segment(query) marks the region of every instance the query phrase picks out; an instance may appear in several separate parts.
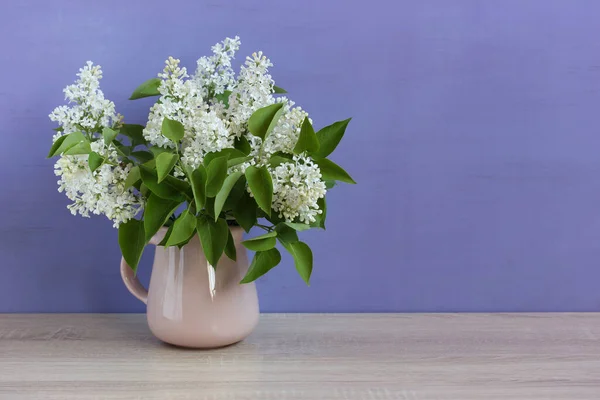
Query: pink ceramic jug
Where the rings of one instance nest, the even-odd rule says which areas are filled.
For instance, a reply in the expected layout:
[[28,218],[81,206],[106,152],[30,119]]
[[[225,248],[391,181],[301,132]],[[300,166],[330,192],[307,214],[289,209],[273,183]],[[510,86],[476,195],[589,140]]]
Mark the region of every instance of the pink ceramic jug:
[[149,290],[144,288],[123,258],[120,267],[123,280],[130,292],[147,305],[147,319],[149,327],[153,334],[162,341],[183,347],[208,348],[224,346],[240,341],[250,334],[257,324],[259,317],[258,299],[255,284],[238,284],[248,270],[248,260],[246,250],[241,244],[243,231],[240,227],[230,227],[237,253],[237,261],[233,261],[223,254],[215,269],[207,262],[197,235],[187,244],[180,249],[176,247],[164,247],[158,245],[168,230],[162,227],[149,243],[156,245],[155,255]]

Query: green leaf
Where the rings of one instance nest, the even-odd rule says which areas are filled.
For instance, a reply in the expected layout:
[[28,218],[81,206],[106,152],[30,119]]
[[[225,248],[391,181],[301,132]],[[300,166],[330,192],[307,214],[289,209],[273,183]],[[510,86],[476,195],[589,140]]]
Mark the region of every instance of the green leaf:
[[215,220],[218,218],[229,195],[232,189],[238,180],[243,174],[240,170],[228,176],[224,181],[221,188],[217,194],[215,198],[214,208]]
[[155,159],[152,159],[140,165],[144,167],[145,167],[149,169],[153,170],[156,168],[156,164]]
[[307,224],[300,223],[284,222],[284,224],[297,231],[303,231],[307,230],[311,228],[311,226]]
[[140,185],[140,192],[144,198],[147,198],[149,194],[151,194],[147,186],[142,183]]
[[246,155],[239,150],[232,148],[226,148],[217,152],[213,152],[206,154],[203,160],[203,165],[208,166],[214,159],[225,156],[227,160],[237,158],[245,157]]
[[[167,179],[160,183],[158,183],[158,177],[154,171],[140,164],[140,173],[143,183],[148,187],[151,192],[164,199],[168,199],[175,200],[180,202],[184,200],[183,191],[183,187],[176,187],[170,179]],[[171,179],[178,181],[175,177]],[[180,181],[184,186],[185,182]]]
[[273,93],[278,94],[282,94],[289,93],[284,89],[275,85],[273,87]]
[[146,81],[136,88],[131,96],[128,100],[133,100],[147,97],[156,96],[160,95],[159,89],[161,82],[161,78],[153,78]]
[[[271,216],[267,216],[262,210],[258,209],[257,214],[258,218],[265,218],[274,225],[277,225],[285,222],[285,218],[279,216],[277,213],[273,213]],[[265,215],[260,215],[263,214]]]
[[172,215],[182,202],[180,201],[162,198],[153,193],[151,193],[147,200],[144,211],[144,226],[146,241],[150,240],[166,222],[171,215]]
[[135,271],[136,271],[143,250],[147,241],[145,239],[144,224],[141,220],[132,219],[121,224],[118,231],[118,241],[123,257],[129,266]]
[[194,234],[196,227],[196,217],[192,214],[186,208],[181,214],[174,222],[172,232],[170,236],[165,245],[166,246],[170,246],[177,245],[187,240]]
[[[231,210],[235,208],[243,194],[247,192],[246,179],[243,174],[237,181],[231,190],[223,206],[222,211],[226,211]],[[256,207],[256,204],[253,205]]]
[[223,103],[226,109],[230,108],[229,107],[229,97],[232,93],[232,91],[227,90],[222,93],[215,95],[215,99]]
[[131,139],[131,146],[135,147],[142,144],[147,144],[147,142],[143,135],[144,126],[136,124],[123,124],[120,129],[119,132],[124,135]]
[[166,152],[169,153],[173,150],[161,147],[156,147],[154,146],[149,148],[150,152],[154,155],[152,156],[156,157],[161,154]]
[[89,142],[84,140],[67,149],[67,150],[62,153],[65,155],[74,155],[89,154],[91,151],[90,143]]
[[153,159],[155,157],[154,156],[151,152],[147,151],[132,151],[130,155],[136,158],[139,162],[144,163],[149,161]]
[[268,135],[276,125],[283,110],[284,103],[276,103],[259,109],[252,114],[248,121],[248,128],[251,134],[265,140]]
[[270,216],[273,191],[272,179],[268,170],[265,166],[261,167],[251,166],[246,169],[245,175],[251,191],[258,205],[266,214]]
[[141,179],[140,170],[139,166],[135,166],[133,167],[132,167],[125,181],[123,191],[125,191],[137,183]]
[[323,181],[324,180],[335,180],[353,184],[357,183],[352,179],[348,173],[339,166],[330,160],[326,159],[319,159],[314,162],[319,166]]
[[178,155],[166,152],[159,154],[156,158],[156,166],[158,181],[158,183],[162,182],[167,176],[171,171],[177,162],[178,160]]
[[47,157],[50,158],[56,155],[59,155],[63,153],[68,149],[74,146],[83,141],[87,140],[81,132],[74,132],[68,135],[64,135],[57,139],[52,146],[50,151]]
[[251,147],[246,137],[242,136],[238,138],[235,141],[234,145],[235,149],[239,150],[245,155],[249,155],[251,151]]
[[205,187],[207,175],[205,167],[203,165],[199,165],[198,168],[190,173],[191,184],[197,211],[205,207],[206,197],[206,192]]
[[168,118],[164,118],[162,124],[161,133],[167,138],[175,142],[180,141],[183,137],[185,132],[182,123],[178,121],[172,120]]
[[312,251],[310,249],[305,243],[299,241],[296,231],[288,225],[288,223],[283,222],[276,226],[275,231],[278,233],[277,238],[284,247],[294,258],[296,269],[306,283],[309,284],[310,276],[312,271],[313,259]]
[[274,167],[276,167],[284,163],[292,162],[293,160],[292,156],[288,154],[280,152],[276,152],[271,156],[269,160],[269,164]]
[[260,251],[256,253],[251,264],[247,273],[244,278],[239,282],[242,284],[249,283],[254,281],[260,277],[279,264],[281,260],[281,253],[275,248],[265,251]]
[[52,145],[50,150],[47,156],[47,158],[50,158],[55,155],[56,152],[68,135],[63,135],[56,139]]
[[159,246],[165,246],[169,238],[172,233],[173,229],[173,224],[171,224],[168,228],[168,229],[165,235],[159,244]]
[[230,159],[227,162],[227,167],[230,168],[249,161],[253,159],[253,157],[249,156],[245,156],[247,157],[241,157]]
[[102,133],[104,141],[107,146],[115,139],[118,133],[118,132],[112,129],[105,127],[104,126]]
[[313,255],[311,250],[309,246],[305,243],[300,241],[295,241],[297,242],[292,242],[284,246],[293,257],[295,262],[295,266],[298,272],[308,286],[310,278],[312,272],[313,264]]
[[204,213],[209,216],[214,220],[215,219],[214,212],[214,204],[215,198],[213,197],[207,197],[206,200],[205,204]]
[[254,199],[246,192],[244,192],[234,208],[233,209],[233,215],[236,220],[241,227],[247,232],[257,223],[257,217],[256,213],[257,209],[257,205]]
[[225,248],[224,251],[227,257],[234,261],[236,261],[237,255],[236,246],[235,248],[235,243],[231,230],[228,230],[228,240]]
[[190,186],[188,182],[182,180],[169,175],[164,180],[161,184],[166,184],[183,194],[188,200],[192,200],[193,193]]
[[222,186],[227,175],[227,156],[222,156],[212,160],[206,169],[207,174],[206,183],[206,197],[213,197],[217,195]]
[[293,150],[295,154],[300,154],[306,151],[313,152],[317,152],[320,146],[319,141],[311,124],[308,118],[304,118],[298,140]]
[[[180,249],[182,248],[190,242],[195,236],[195,235],[196,234],[192,234],[189,238],[182,242],[176,245]],[[193,232],[195,233],[195,231]]]
[[229,230],[226,220],[222,219],[218,219],[216,223],[208,215],[200,215],[197,219],[196,227],[199,234],[201,244],[207,260],[215,269],[226,246],[228,240]]
[[299,239],[296,231],[283,223],[281,223],[276,226],[275,230],[277,233],[277,238],[284,247],[288,245],[293,242],[297,242]]
[[323,229],[325,229],[325,223],[327,210],[326,201],[324,197],[317,200],[317,204],[322,212],[321,214],[317,214],[315,217],[315,221],[311,224],[311,227],[317,227]]
[[92,172],[93,172],[98,168],[101,166],[104,161],[104,158],[99,154],[95,152],[91,152],[89,155],[88,160],[88,164],[91,171]]
[[118,154],[124,157],[129,157],[131,154],[131,147],[122,144],[116,140],[114,140],[113,143],[114,144]]
[[314,156],[321,158],[324,158],[333,152],[341,140],[345,132],[347,126],[351,119],[351,118],[345,120],[336,122],[319,130],[316,134],[320,145],[319,150],[314,152]]
[[269,250],[275,247],[276,243],[277,232],[273,231],[244,241],[241,243],[248,249],[254,251],[264,251]]
[[337,184],[338,183],[334,180],[326,180],[324,181],[326,189],[328,190],[336,186]]

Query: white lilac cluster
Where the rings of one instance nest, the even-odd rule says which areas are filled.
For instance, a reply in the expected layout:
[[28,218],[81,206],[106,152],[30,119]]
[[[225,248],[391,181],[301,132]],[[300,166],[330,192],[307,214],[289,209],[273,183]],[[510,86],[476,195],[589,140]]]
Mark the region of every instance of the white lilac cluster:
[[55,108],[49,117],[53,121],[58,122],[62,129],[54,138],[55,139],[63,134],[67,134],[78,131],[82,131],[90,133],[95,132],[105,126],[111,126],[120,121],[121,116],[115,113],[115,106],[113,102],[104,98],[104,94],[99,88],[99,81],[102,77],[102,72],[101,67],[88,61],[86,65],[78,71],[78,79],[75,83],[66,87],[63,91],[70,105],[63,105]]
[[209,57],[202,57],[197,60],[197,69],[194,77],[203,91],[203,97],[209,97],[220,94],[232,88],[235,82],[235,74],[233,70],[231,62],[240,46],[240,38],[236,36],[234,39],[227,38],[221,43],[217,43],[212,47],[213,55]]
[[317,165],[309,158],[305,156],[294,156],[293,162],[281,164],[273,169],[271,173],[273,182],[273,201],[272,205],[273,209],[279,213],[279,216],[284,218],[288,221],[293,221],[296,217],[302,222],[309,224],[315,221],[317,215],[322,213],[317,204],[318,200],[325,196],[326,190],[325,184],[321,179],[321,174]]
[[230,122],[230,129],[237,138],[247,131],[247,122],[251,115],[258,109],[274,103],[276,98],[272,95],[273,91],[274,82],[271,76],[268,72],[268,68],[274,65],[271,62],[262,52],[252,53],[252,57],[247,57],[244,65],[241,67],[235,87],[229,97],[229,107],[225,114]]
[[97,134],[105,127],[110,128],[120,122],[121,118],[115,111],[114,103],[106,99],[99,87],[99,81],[102,77],[101,67],[88,62],[78,73],[79,79],[72,85],[67,86],[64,91],[70,105],[57,107],[50,115],[50,119],[59,123],[59,133],[54,137],[54,141],[64,134],[82,131],[91,141],[91,150],[103,156],[106,161],[92,173],[88,164],[88,155],[62,155],[55,165],[55,173],[59,178],[59,192],[64,192],[73,203],[67,206],[72,214],[87,217],[91,214],[104,214],[112,221],[115,227],[135,216],[143,205],[141,198],[130,189],[124,190],[124,184],[132,165],[124,164],[113,147],[106,146],[103,139]]
[[[309,224],[315,221],[316,216],[322,212],[317,203],[318,199],[325,196],[326,190],[319,168],[307,155],[301,157],[295,156],[292,162],[283,163],[274,168],[269,167],[273,182],[273,195],[272,208],[279,213],[279,216],[290,222],[297,218],[302,222]],[[237,167],[243,171],[250,165],[267,165],[269,158],[277,152],[292,154],[298,139],[303,121],[309,115],[299,107],[294,107],[294,102],[284,97],[276,100],[284,103],[283,112],[277,124],[263,145],[261,139],[249,134],[245,134],[251,146],[251,155],[254,159]]]
[[203,96],[206,91],[198,84],[199,78],[189,79],[186,68],[179,68],[180,60],[170,57],[166,62],[165,68],[159,76],[162,80],[159,90],[161,94],[159,101],[152,106],[146,127],[143,132],[144,136],[148,141],[156,146],[174,148],[176,144],[161,134],[163,119],[167,118],[178,121],[184,126],[185,134],[181,145],[182,162],[194,169],[200,164],[207,153],[221,150],[225,148],[233,147],[234,139],[230,134],[225,123],[219,116],[218,110],[208,103]]
[[73,215],[79,214],[85,217],[89,217],[90,213],[98,215],[103,214],[113,222],[113,226],[116,227],[134,217],[140,210],[143,205],[141,198],[130,189],[124,191],[125,181],[132,167],[132,164],[120,164],[117,153],[114,149],[107,148],[102,139],[91,143],[92,150],[106,157],[107,161],[92,173],[88,164],[88,155],[69,155],[60,157],[55,166],[55,173],[59,178],[59,192],[64,192],[73,203],[67,206]]
[[[301,128],[304,118],[308,118],[308,114],[299,107],[293,107],[294,102],[284,97],[280,97],[275,101],[284,103],[282,114],[273,130],[267,138],[263,146],[262,139],[247,132],[244,136],[249,142],[251,150],[250,155],[253,159],[232,169],[244,172],[247,167],[251,165],[266,165],[273,154],[280,152],[292,154],[299,137]],[[308,119],[312,124],[312,119]]]
[[[295,103],[284,96],[276,100],[284,103],[283,112],[277,124],[267,138],[263,148],[264,153],[268,157],[277,152],[282,152],[291,154],[298,140],[302,124],[305,118],[308,118],[308,114],[299,107],[293,107]],[[309,121],[312,122],[309,117]]]

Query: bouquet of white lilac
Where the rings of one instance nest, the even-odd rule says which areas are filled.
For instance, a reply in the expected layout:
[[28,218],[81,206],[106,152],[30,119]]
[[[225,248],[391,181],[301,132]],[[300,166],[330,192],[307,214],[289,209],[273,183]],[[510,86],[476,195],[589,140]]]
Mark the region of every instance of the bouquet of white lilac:
[[298,240],[297,232],[312,228],[324,228],[326,209],[325,194],[337,181],[356,183],[342,168],[326,158],[342,139],[350,119],[336,122],[315,132],[308,114],[284,95],[286,91],[276,86],[268,70],[273,64],[260,52],[248,56],[236,78],[231,62],[240,45],[239,37],[212,46],[213,56],[198,59],[196,72],[191,76],[176,58],[169,57],[163,71],[137,88],[129,99],[157,96],[157,100],[150,110],[146,126],[125,123],[112,101],[105,99],[99,85],[102,74],[101,67],[90,62],[79,71],[77,82],[63,89],[69,104],[57,107],[49,117],[58,124],[49,156],[60,156],[54,167],[60,190],[73,202],[68,207],[73,215],[105,214],[119,230],[119,243],[125,260],[135,270],[145,246],[161,227],[169,226],[161,245],[182,247],[198,233],[207,260],[215,267],[223,253],[234,261],[236,256],[228,225],[239,225],[247,232],[256,225],[268,232],[242,243],[256,254],[244,283],[252,281],[279,263],[281,256],[275,245],[277,240],[292,254],[298,271],[307,284],[312,270],[312,252],[306,244]]

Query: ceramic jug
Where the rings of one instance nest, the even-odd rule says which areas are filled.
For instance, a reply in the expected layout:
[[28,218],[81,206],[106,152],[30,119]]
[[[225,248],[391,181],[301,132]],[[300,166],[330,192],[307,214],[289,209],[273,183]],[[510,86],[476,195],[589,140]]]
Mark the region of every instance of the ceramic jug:
[[149,289],[145,289],[125,260],[121,259],[121,275],[126,286],[135,297],[147,304],[147,322],[152,333],[162,341],[178,346],[198,348],[211,348],[224,346],[240,341],[249,335],[258,323],[259,309],[255,283],[239,284],[249,268],[246,250],[241,243],[243,231],[240,227],[230,227],[235,244],[237,256],[235,262],[223,254],[215,269],[207,262],[197,235],[180,249],[176,246],[166,247],[158,245],[165,236],[167,228],[162,228],[150,241],[156,248]]

